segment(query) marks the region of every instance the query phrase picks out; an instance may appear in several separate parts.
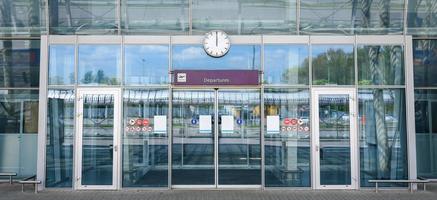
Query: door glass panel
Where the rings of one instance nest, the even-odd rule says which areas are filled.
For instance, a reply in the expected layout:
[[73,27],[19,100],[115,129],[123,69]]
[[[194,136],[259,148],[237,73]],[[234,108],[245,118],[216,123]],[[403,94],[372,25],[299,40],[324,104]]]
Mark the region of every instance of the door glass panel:
[[319,102],[319,137],[320,181],[320,185],[351,185],[350,137],[350,120],[349,95],[319,95],[318,104]]
[[173,127],[172,166],[172,183],[175,185],[215,185],[214,150],[214,106],[215,96],[214,91],[210,90],[198,91],[180,91],[173,91],[173,110],[172,119]]
[[87,94],[83,96],[83,112],[82,161],[82,174],[81,185],[113,185],[113,159],[114,109],[114,95],[108,94]]
[[260,103],[260,93],[256,90],[236,90],[222,91],[220,90],[218,94],[218,124],[219,130],[218,141],[218,185],[257,185],[261,184],[261,164],[260,141],[260,116],[261,112]]

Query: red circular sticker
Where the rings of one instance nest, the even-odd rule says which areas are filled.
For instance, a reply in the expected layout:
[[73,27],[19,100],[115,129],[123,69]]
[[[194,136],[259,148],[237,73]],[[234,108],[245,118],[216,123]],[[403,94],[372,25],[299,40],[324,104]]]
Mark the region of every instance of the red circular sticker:
[[141,119],[137,119],[136,121],[136,125],[139,126],[143,125],[142,124],[142,120]]
[[290,125],[290,119],[289,118],[285,118],[284,120],[284,124],[288,125],[289,123]]
[[293,126],[296,126],[298,124],[298,120],[294,118],[290,120],[290,124]]
[[148,126],[149,124],[149,120],[147,119],[143,119],[142,122],[143,126]]

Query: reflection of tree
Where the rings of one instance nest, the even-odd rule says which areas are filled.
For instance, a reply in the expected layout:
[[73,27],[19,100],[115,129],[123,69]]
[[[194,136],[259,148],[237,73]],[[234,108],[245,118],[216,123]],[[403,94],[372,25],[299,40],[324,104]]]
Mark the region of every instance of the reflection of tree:
[[[376,129],[377,161],[377,173],[376,175],[378,179],[395,179],[398,177],[392,177],[390,172],[391,166],[391,157],[395,141],[393,143],[391,147],[389,147],[388,138],[388,133],[385,121],[385,113],[384,90],[380,89],[373,89],[373,97],[374,117],[376,125]],[[380,46],[371,46],[367,48],[367,54],[369,62],[369,66],[371,75],[371,82],[377,85],[381,85],[387,84],[383,71],[385,66],[389,66],[390,70],[394,70],[393,73],[388,73],[391,77],[395,77],[392,83],[400,84],[402,76],[402,56],[400,47],[392,47],[388,49],[384,49]],[[376,2],[381,10],[379,18],[380,19],[379,24],[380,28],[389,28],[390,15],[389,11],[390,9],[390,0],[381,0]],[[402,112],[401,105],[403,105],[401,95],[397,92],[394,98],[396,100],[394,106],[395,116],[400,116]],[[361,8],[365,16],[370,16],[371,4],[375,1],[367,1],[367,4]],[[363,21],[363,28],[370,28],[370,19]],[[388,58],[389,62],[381,62],[380,56],[384,53],[383,57]],[[401,151],[405,151],[405,147],[401,147]],[[393,139],[397,139],[395,135]]]
[[[351,84],[351,80],[354,75],[354,67],[353,69],[354,64],[353,53],[346,52],[342,49],[336,49],[330,48],[325,52],[312,59],[313,72],[314,78],[313,84],[319,85],[330,84],[342,84],[347,85]],[[303,66],[308,66],[308,59],[305,59]]]
[[115,77],[113,78],[108,77],[105,75],[103,70],[98,70],[95,76],[93,73],[93,71],[89,71],[84,74],[84,78],[80,81],[85,84],[90,84],[95,83],[100,84],[115,85],[119,83]]

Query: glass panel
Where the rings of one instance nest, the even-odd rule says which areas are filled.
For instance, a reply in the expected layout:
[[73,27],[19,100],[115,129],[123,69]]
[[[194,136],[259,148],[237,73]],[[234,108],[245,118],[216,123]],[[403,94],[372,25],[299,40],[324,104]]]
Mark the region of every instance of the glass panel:
[[260,69],[261,56],[260,49],[260,45],[232,45],[228,53],[223,57],[219,59],[208,56],[201,45],[174,45],[172,49],[173,56],[172,57],[173,61],[172,64],[173,69],[189,69],[216,70],[214,69],[231,70],[238,69],[253,70]]
[[404,58],[403,47],[398,45],[388,46],[378,46],[362,45],[357,47],[358,61],[358,67],[359,85],[404,85]]
[[264,84],[277,84],[308,85],[309,69],[309,64],[308,59],[309,51],[307,45],[265,45],[264,50]]
[[278,33],[283,34],[296,33],[296,0],[258,0],[254,1],[236,0],[222,0],[218,5],[218,2],[213,0],[193,0],[192,8],[193,10],[193,34],[203,34],[210,30],[223,30],[229,34],[267,34],[265,33],[273,34]]
[[79,45],[78,82],[83,85],[119,85],[121,81],[120,45]]
[[36,174],[37,156],[37,143],[38,121],[38,90],[0,90],[0,145],[1,149],[0,154],[0,172],[16,172],[19,178],[20,178]]
[[15,35],[27,35],[38,36],[41,34],[46,33],[46,23],[45,16],[46,0],[3,0],[0,6],[1,10],[0,15],[0,35],[6,36]]
[[437,178],[437,110],[437,90],[415,90],[415,107],[416,141],[417,162],[417,166],[418,176],[422,177],[431,178]]
[[81,185],[113,185],[113,166],[114,122],[114,95],[110,94],[103,94],[99,95],[95,94],[87,94],[83,96],[83,109],[82,140],[82,168]]
[[125,45],[125,85],[136,85],[159,84],[164,84],[168,83],[169,58],[168,45]]
[[49,6],[50,22],[50,33],[53,34],[116,34],[118,30],[116,15],[117,9],[117,0],[89,0],[85,1],[81,0],[50,0]]
[[266,122],[265,143],[265,185],[268,187],[311,187],[310,154],[310,117],[309,92],[306,88],[301,90],[295,89],[265,89],[264,98]]
[[73,155],[74,133],[74,127],[75,123],[74,110],[75,95],[73,90],[65,89],[48,89],[47,126],[46,153],[46,179],[45,183],[46,187],[72,187],[73,177]]
[[437,86],[437,40],[413,40],[413,44],[414,74],[414,87],[426,87]]
[[40,40],[0,40],[0,87],[39,87],[39,76],[40,54]]
[[218,185],[261,185],[261,158],[260,135],[261,112],[260,103],[260,94],[258,90],[234,90],[224,91],[220,90],[218,94],[218,124],[219,128],[218,145]]
[[[361,89],[358,91],[359,107],[359,119],[360,145],[360,168],[361,186],[364,187],[374,186],[374,184],[369,183],[368,180],[377,179],[387,179],[392,180],[401,179],[408,179],[407,158],[407,145],[405,111],[405,94],[403,89]],[[387,184],[384,186],[402,186],[405,184]]]
[[437,35],[437,1],[431,0],[408,0],[408,24],[407,33],[415,35]]
[[312,63],[313,85],[354,85],[354,79],[355,75],[354,70],[354,54],[353,45],[312,45]]
[[300,30],[302,34],[325,33],[348,34],[402,34],[403,30],[403,20],[404,0],[396,0],[386,1],[388,0],[372,1],[328,0],[301,0],[301,9]]
[[351,132],[350,127],[350,118],[349,95],[335,95],[319,95],[318,103],[319,111],[319,156],[320,166],[320,185],[351,185],[351,151],[350,144],[351,146],[350,136]]
[[164,187],[168,185],[168,134],[167,130],[168,100],[169,99],[168,90],[164,89],[151,89],[147,90],[125,90],[124,95],[124,124],[123,147],[123,187]]
[[163,33],[168,34],[187,34],[189,29],[188,8],[188,0],[168,0],[164,1],[160,0],[150,0],[146,1],[140,0],[122,0],[122,24],[123,32],[133,34],[159,34]]
[[201,90],[191,91],[177,90],[173,92],[172,118],[173,128],[172,163],[172,184],[177,185],[211,185],[215,184],[214,141],[214,108],[215,96],[214,91]]
[[75,56],[75,47],[72,45],[50,45],[49,66],[49,79],[48,81],[49,85],[70,85],[74,84],[75,76],[74,78]]

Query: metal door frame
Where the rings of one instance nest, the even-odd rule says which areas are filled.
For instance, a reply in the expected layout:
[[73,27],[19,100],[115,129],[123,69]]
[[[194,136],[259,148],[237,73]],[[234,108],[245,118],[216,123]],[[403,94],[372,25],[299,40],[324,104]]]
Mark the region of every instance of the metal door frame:
[[[73,180],[75,189],[80,190],[114,190],[120,188],[120,171],[119,173],[121,156],[120,145],[121,132],[120,125],[121,117],[121,90],[116,88],[77,88],[77,96],[76,103],[77,101],[76,111],[75,150],[76,150],[74,166],[75,172],[75,179]],[[113,170],[112,185],[82,185],[81,181],[82,167],[82,150],[83,116],[83,95],[92,95],[94,94],[109,94],[114,96],[114,113],[113,136]]]
[[[312,163],[313,189],[358,189],[358,166],[358,142],[357,119],[356,108],[357,110],[356,93],[356,88],[312,88],[312,97],[311,101],[312,111],[312,128],[313,132],[312,139]],[[351,185],[320,185],[320,154],[319,147],[320,143],[319,136],[319,94],[334,94],[349,95],[350,123],[350,151],[351,173]]]

